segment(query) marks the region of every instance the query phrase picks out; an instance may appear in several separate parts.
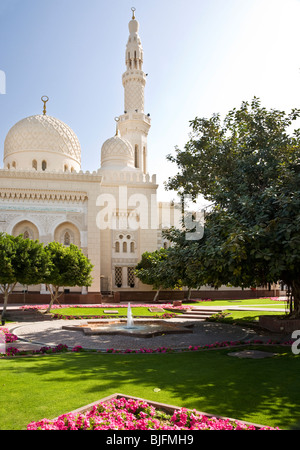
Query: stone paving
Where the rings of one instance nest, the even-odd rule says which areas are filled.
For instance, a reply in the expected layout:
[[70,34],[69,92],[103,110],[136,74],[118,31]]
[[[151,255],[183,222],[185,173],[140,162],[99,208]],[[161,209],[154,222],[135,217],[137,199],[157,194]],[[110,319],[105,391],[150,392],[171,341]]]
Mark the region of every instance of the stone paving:
[[[73,331],[62,329],[63,325],[70,325],[70,321],[66,320],[54,320],[56,321],[21,324],[9,327],[11,331],[24,341],[22,348],[27,347],[38,348],[42,346],[54,346],[61,343],[66,345],[71,348],[80,345],[85,348],[105,351],[111,348],[123,350],[130,349],[150,348],[154,349],[162,346],[175,349],[186,348],[190,345],[203,345],[212,344],[216,342],[253,339],[255,334],[246,329],[236,326],[205,322],[194,323],[192,334],[169,334],[148,338],[114,335],[85,335],[81,330]],[[74,320],[71,325],[86,323],[82,320]]]
[[[201,321],[202,322],[185,321],[184,323],[189,325],[193,324],[193,334],[169,334],[148,338],[114,335],[85,335],[81,330],[75,331],[66,330],[62,328],[65,325],[70,325],[70,320],[55,320],[47,322],[16,323],[9,326],[10,331],[18,336],[19,341],[15,342],[10,345],[19,349],[26,350],[38,349],[44,346],[55,346],[59,344],[64,344],[71,348],[79,345],[86,349],[105,351],[109,349],[121,350],[147,348],[155,349],[161,347],[165,347],[175,349],[182,349],[191,346],[201,346],[218,343],[217,342],[261,339],[263,342],[267,342],[271,336],[258,334],[254,330],[233,325]],[[270,338],[279,340],[283,342],[289,339],[285,336],[273,336]],[[84,320],[72,320],[72,324],[76,324],[87,323]]]

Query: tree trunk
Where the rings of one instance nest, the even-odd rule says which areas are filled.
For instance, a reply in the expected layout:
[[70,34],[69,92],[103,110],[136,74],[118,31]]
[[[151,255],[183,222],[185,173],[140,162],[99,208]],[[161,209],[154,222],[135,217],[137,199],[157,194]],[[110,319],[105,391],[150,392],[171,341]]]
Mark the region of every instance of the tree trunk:
[[187,300],[190,300],[191,296],[191,289],[193,288],[189,287],[188,290]]
[[159,288],[157,291],[153,300],[154,304],[157,300],[158,301],[159,294],[161,289]]
[[13,291],[16,284],[16,283],[12,285],[5,285],[5,288],[3,288],[3,284],[1,289],[2,291],[4,296],[4,300],[2,312],[1,317],[1,321],[5,319],[6,311],[8,302],[9,294]]
[[8,301],[9,294],[6,289],[6,291],[4,293],[4,302],[1,316],[1,320],[2,322],[5,318],[6,312]]
[[56,300],[57,302],[57,300],[59,296],[59,286],[55,286],[55,287],[48,285],[47,286],[47,287],[51,295],[51,299],[47,309],[45,313],[49,313],[50,312],[53,305]]
[[291,302],[293,302],[293,306],[292,311],[290,315],[291,318],[295,318],[300,319],[300,281],[298,280],[294,280],[296,281],[292,281],[291,286],[291,290],[292,298]]

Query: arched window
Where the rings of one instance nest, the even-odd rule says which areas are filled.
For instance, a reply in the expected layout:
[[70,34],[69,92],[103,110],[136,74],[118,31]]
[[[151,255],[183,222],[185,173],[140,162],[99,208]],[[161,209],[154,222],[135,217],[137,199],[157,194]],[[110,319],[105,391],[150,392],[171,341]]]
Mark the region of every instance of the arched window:
[[67,172],[68,170],[68,165],[65,164],[64,167],[64,172]]
[[47,163],[44,159],[42,162],[42,170],[45,171],[47,167]]
[[134,243],[135,242],[131,242],[130,245],[130,252],[133,253],[134,253],[135,249],[134,246],[135,248]]
[[115,252],[118,253],[120,252],[120,243],[117,241],[115,244]]
[[71,242],[71,238],[69,232],[65,232],[64,237],[64,244],[65,246],[69,246]]
[[32,162],[32,168],[36,170],[37,170],[37,162],[38,161],[34,160]]
[[7,169],[10,169],[10,164],[8,162],[7,166]]
[[123,242],[123,253],[127,253],[127,242]]
[[33,223],[26,220],[23,220],[15,225],[12,231],[12,235],[14,236],[18,236],[23,235],[21,236],[25,239],[29,239],[27,238],[34,240],[39,239],[39,231],[35,225]]
[[81,246],[81,238],[79,229],[73,224],[70,222],[64,222],[57,226],[57,227],[54,232],[54,241],[59,242],[66,246],[73,244],[80,248]]
[[25,239],[29,239],[30,237],[29,233],[26,229],[23,234],[23,238]]
[[12,163],[12,167],[15,168],[16,168],[16,162],[14,160]]
[[135,167],[138,168],[139,168],[139,152],[138,145],[135,145]]

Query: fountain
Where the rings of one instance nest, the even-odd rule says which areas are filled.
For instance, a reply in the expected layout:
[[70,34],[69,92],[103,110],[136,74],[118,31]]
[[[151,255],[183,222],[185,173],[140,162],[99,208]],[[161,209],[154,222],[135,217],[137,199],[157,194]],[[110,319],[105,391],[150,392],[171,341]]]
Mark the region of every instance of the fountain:
[[127,329],[131,329],[134,328],[134,324],[132,314],[130,303],[128,303],[127,314]]
[[125,335],[135,337],[141,337],[146,338],[166,334],[193,333],[191,326],[184,326],[163,320],[158,319],[154,320],[150,319],[133,319],[130,302],[128,303],[127,314],[127,319],[99,319],[89,320],[85,323],[78,325],[66,325],[62,326],[62,329],[76,331],[81,330],[87,335]]

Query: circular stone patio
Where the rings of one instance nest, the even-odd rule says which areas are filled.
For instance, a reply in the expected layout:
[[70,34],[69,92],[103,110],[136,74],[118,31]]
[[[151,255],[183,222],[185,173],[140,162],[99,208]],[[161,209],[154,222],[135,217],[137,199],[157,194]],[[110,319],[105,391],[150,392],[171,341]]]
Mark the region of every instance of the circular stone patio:
[[59,344],[67,345],[70,349],[76,346],[81,346],[86,349],[106,351],[107,349],[124,350],[129,349],[136,350],[142,348],[155,349],[161,347],[176,349],[182,349],[191,346],[202,346],[212,344],[219,342],[230,341],[251,340],[259,337],[253,331],[237,326],[212,322],[194,322],[189,321],[181,322],[181,325],[186,325],[190,326],[193,323],[193,333],[183,334],[168,334],[147,338],[126,336],[122,335],[86,335],[80,330],[66,330],[62,328],[64,326],[85,324],[86,320],[57,320],[33,323],[23,323],[10,327],[10,331],[15,334],[23,341],[24,345],[30,345],[39,348],[43,346],[55,346]]

